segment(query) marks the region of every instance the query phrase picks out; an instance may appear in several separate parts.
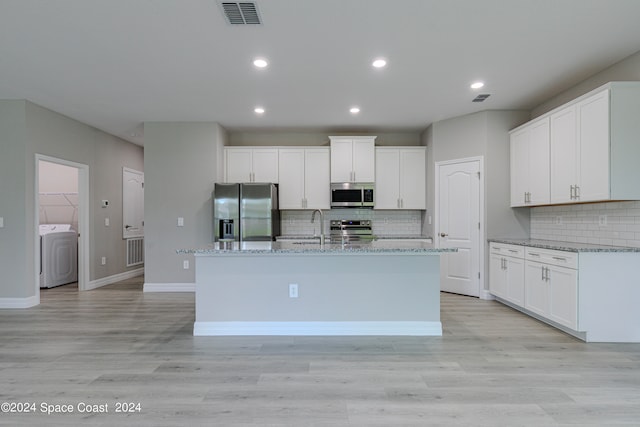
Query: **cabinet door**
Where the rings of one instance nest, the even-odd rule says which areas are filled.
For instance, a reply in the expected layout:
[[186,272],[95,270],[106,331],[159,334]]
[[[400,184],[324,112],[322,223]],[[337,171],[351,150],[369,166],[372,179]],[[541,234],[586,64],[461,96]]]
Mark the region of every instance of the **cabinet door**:
[[544,264],[530,261],[525,261],[525,303],[524,307],[529,310],[542,316],[547,317],[548,313],[548,283],[545,279]]
[[366,139],[353,139],[353,180],[356,182],[375,182],[375,153],[374,138]]
[[511,207],[526,206],[526,194],[529,190],[528,186],[529,168],[529,148],[530,128],[526,127],[510,135],[510,172],[511,194]]
[[253,149],[253,181],[258,182],[279,183],[278,174],[278,149],[274,148],[270,148],[268,149]]
[[502,298],[506,298],[507,293],[505,277],[504,262],[504,257],[493,253],[490,257],[489,276],[489,288],[490,292],[494,295]]
[[579,148],[579,157],[578,178],[579,188],[578,192],[580,201],[587,201],[606,200],[610,198],[609,185],[610,170],[609,153],[610,144],[609,123],[609,90],[599,93],[577,104],[579,131],[578,135],[580,143]]
[[352,182],[353,173],[353,155],[352,140],[350,139],[334,138],[331,141],[331,182]]
[[529,205],[539,205],[548,204],[550,200],[550,134],[549,119],[546,118],[533,124],[530,128],[530,137],[528,141],[528,163],[527,167],[528,179]]
[[412,209],[419,210],[426,209],[426,150],[422,148],[414,149],[400,149],[400,181],[400,207],[404,209]]
[[328,148],[321,148],[317,149],[305,149],[305,156],[305,207],[307,209],[330,209],[330,152]]
[[550,177],[551,183],[551,203],[566,202],[570,202],[574,201],[571,196],[571,186],[577,185],[577,160],[578,156],[577,147],[576,110],[575,106],[570,106],[550,116],[550,123],[551,173]]
[[304,208],[305,166],[305,154],[304,149],[279,149],[279,176],[281,180],[279,184],[279,209],[300,209]]
[[400,152],[398,149],[378,148],[376,152],[375,203],[375,209],[400,209],[399,193],[400,183]]
[[548,318],[560,324],[577,331],[577,270],[549,265],[548,267],[549,291]]
[[225,149],[225,174],[227,183],[246,182],[252,182],[252,149],[234,149]]
[[524,307],[525,294],[524,277],[525,274],[524,269],[524,261],[525,260],[511,257],[505,257],[505,280],[506,294],[505,298],[509,301],[519,306]]

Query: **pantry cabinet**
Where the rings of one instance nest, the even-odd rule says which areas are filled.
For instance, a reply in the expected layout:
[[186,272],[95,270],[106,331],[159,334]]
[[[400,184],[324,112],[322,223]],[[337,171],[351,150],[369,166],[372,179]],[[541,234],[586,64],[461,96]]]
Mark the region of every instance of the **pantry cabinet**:
[[260,148],[245,148],[230,147],[224,149],[225,163],[225,182],[231,183],[238,182],[261,182],[278,183],[278,149],[270,147]]
[[279,189],[279,203],[280,209],[330,209],[330,149],[324,148],[279,148],[279,176],[280,180]]
[[510,138],[511,207],[543,205],[550,203],[549,142],[550,137],[549,118],[546,117],[511,133]]
[[422,210],[426,209],[426,147],[375,147],[375,209],[409,209]]
[[490,254],[489,289],[492,294],[508,301],[523,308],[524,304],[525,287],[524,278],[524,248],[520,246],[506,244],[490,243]]
[[375,178],[375,136],[330,136],[331,156],[331,182],[374,182]]

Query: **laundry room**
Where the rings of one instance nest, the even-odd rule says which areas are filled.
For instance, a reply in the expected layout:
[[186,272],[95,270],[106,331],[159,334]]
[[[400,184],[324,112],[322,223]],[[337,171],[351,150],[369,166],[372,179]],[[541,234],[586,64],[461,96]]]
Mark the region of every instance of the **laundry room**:
[[39,161],[39,192],[38,196],[39,213],[40,253],[41,260],[40,277],[40,288],[48,288],[73,283],[77,283],[78,259],[78,169],[70,166],[44,161]]

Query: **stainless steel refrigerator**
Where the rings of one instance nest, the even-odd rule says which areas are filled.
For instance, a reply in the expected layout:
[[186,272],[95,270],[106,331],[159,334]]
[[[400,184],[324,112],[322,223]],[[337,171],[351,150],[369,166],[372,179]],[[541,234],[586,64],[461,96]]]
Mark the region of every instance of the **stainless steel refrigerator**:
[[214,206],[214,241],[273,241],[280,232],[280,217],[278,207],[278,200],[277,185],[269,183],[231,183],[227,184],[215,184],[213,196]]

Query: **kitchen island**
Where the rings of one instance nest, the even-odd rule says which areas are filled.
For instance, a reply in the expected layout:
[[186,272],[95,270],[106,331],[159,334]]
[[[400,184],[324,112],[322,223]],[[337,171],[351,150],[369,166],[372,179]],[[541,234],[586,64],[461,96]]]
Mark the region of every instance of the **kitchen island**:
[[403,242],[378,240],[361,244],[321,244],[317,242],[233,242],[230,247],[222,243],[216,243],[207,248],[178,251],[194,253],[196,266],[196,316],[193,335],[393,335],[442,336],[440,317],[440,254],[456,249],[438,249],[426,242]]

